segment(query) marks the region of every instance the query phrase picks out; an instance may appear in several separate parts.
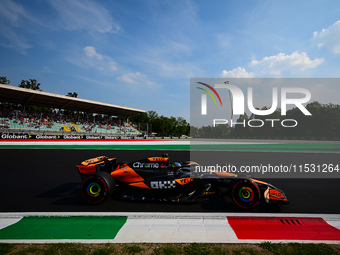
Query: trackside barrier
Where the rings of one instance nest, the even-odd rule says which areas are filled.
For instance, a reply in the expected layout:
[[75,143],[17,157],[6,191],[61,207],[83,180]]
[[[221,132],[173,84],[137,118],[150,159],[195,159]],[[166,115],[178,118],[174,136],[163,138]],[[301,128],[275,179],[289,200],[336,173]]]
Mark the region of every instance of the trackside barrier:
[[41,134],[19,133],[10,133],[2,132],[4,133],[0,133],[0,140],[16,140],[20,139],[35,140],[33,139],[42,140],[76,140],[74,139],[81,140],[79,139],[87,140],[91,139],[92,140],[103,140],[108,139],[113,140],[117,139],[118,140],[132,140],[136,139],[141,140],[139,139],[148,140],[158,140],[181,139],[186,139],[188,138],[170,137],[146,137],[128,136],[124,136],[102,135],[92,135],[70,134]]

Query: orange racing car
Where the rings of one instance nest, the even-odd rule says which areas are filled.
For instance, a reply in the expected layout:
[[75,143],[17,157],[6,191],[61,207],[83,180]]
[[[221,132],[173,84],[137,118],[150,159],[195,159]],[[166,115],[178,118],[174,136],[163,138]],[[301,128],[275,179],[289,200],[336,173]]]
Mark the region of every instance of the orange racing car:
[[195,202],[210,198],[213,196],[229,196],[238,207],[245,209],[250,209],[255,207],[262,201],[269,204],[273,203],[282,204],[287,204],[288,200],[283,191],[266,182],[254,179],[248,176],[228,172],[214,171],[197,171],[201,166],[195,162],[190,161],[170,163],[168,154],[164,154],[160,157],[151,157],[127,163],[117,163],[117,159],[101,156],[86,160],[76,166],[83,180],[81,186],[81,195],[86,202],[92,204],[99,204],[109,197],[114,193],[116,197],[129,200],[134,200],[186,202]]

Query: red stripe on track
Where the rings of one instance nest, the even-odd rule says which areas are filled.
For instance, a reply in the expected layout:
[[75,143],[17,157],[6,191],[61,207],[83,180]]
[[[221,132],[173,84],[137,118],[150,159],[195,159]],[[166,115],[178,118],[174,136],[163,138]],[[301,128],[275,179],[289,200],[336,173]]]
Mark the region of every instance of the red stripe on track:
[[331,241],[340,241],[340,230],[330,225],[324,220],[321,218],[317,218],[279,217],[228,217],[227,218],[230,225],[239,239],[249,239],[272,240],[318,240],[322,241],[326,240]]

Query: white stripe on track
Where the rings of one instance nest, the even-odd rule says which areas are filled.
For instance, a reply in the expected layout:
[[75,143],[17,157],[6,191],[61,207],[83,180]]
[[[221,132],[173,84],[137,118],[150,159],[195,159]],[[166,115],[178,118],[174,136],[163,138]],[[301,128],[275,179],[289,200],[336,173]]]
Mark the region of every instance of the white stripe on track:
[[122,243],[140,242],[153,243],[191,243],[195,242],[202,243],[221,243],[225,242],[232,243],[239,242],[234,232],[228,223],[226,218],[213,219],[201,217],[201,218],[188,219],[184,218],[176,218],[168,219],[164,218],[158,219],[146,218],[148,219],[132,218],[128,218],[127,222],[118,233],[113,242]]
[[16,223],[20,221],[23,217],[8,217],[4,218],[0,218],[0,230]]

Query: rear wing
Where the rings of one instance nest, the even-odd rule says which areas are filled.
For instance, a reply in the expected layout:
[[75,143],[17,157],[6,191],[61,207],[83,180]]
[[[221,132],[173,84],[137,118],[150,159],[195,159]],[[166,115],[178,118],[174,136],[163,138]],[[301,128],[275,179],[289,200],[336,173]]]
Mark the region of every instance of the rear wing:
[[99,156],[94,158],[88,159],[82,162],[81,163],[80,165],[76,165],[76,167],[80,175],[83,176],[90,175],[100,171],[104,171],[110,173],[113,171],[113,167],[116,163],[116,158],[109,158],[105,156]]

